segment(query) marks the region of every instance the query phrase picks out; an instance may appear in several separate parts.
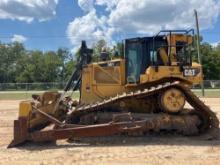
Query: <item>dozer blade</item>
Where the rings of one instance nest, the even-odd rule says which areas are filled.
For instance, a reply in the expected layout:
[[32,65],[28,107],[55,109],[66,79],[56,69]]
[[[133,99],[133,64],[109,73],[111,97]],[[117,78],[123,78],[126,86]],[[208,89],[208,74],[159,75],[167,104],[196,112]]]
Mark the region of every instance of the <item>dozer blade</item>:
[[[141,129],[139,128],[144,128],[145,124],[145,121],[128,122],[114,123],[110,123],[95,125],[86,126],[78,125],[63,125],[62,127],[55,125],[54,129],[29,132],[27,126],[28,122],[26,118],[18,118],[20,119],[14,121],[14,138],[12,142],[8,145],[8,148],[10,148],[18,146],[28,141],[37,142],[55,141],[61,139],[66,139],[74,137],[89,137],[104,136],[108,136],[125,132],[125,128],[133,128],[135,127]],[[127,133],[130,130],[126,130]],[[136,126],[139,125],[139,127]]]
[[27,118],[23,117],[19,117],[19,119],[18,120],[14,120],[14,138],[10,144],[9,143],[8,148],[14,147],[19,145],[25,143],[26,139],[27,141],[28,135],[27,120]]

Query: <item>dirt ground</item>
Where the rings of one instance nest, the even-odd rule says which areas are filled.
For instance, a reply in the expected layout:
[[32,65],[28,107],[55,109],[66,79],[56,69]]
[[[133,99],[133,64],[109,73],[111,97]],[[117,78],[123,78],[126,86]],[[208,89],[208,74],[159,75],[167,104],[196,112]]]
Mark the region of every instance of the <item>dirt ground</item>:
[[[48,164],[83,164],[81,165],[88,164],[94,165],[101,164],[105,164],[109,165],[114,164],[138,164],[136,165],[147,164],[185,164],[183,165],[192,164],[220,164],[220,138],[211,141],[199,139],[195,137],[184,137],[176,135],[154,135],[143,137],[122,137],[104,138],[84,139],[77,142],[68,142],[65,140],[59,141],[56,143],[46,143],[36,144],[30,143],[18,148],[8,149],[6,148],[12,139],[13,131],[13,120],[16,119],[18,106],[19,101],[6,101],[0,100],[0,165],[11,164],[19,164],[17,165],[29,164],[33,165],[37,164],[41,165]],[[204,100],[217,114],[220,119],[220,99],[209,98]]]

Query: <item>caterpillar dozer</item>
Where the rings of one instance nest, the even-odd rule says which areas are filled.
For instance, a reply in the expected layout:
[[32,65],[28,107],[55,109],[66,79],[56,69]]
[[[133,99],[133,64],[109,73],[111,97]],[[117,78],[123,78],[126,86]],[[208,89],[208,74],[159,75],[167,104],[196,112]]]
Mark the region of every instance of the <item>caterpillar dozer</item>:
[[[165,30],[151,37],[125,39],[123,46],[124,52],[121,57],[106,61],[91,62],[93,50],[87,48],[85,41],[82,42],[78,63],[71,77],[62,93],[56,92],[46,92],[41,95],[32,95],[33,99],[29,101],[22,101],[19,106],[19,115],[18,119],[14,121],[14,139],[8,147],[14,147],[28,141],[38,142],[83,137],[89,137],[119,135],[144,135],[152,132],[156,133],[165,132],[181,134],[185,136],[200,135],[204,135],[209,138],[216,137],[219,127],[219,121],[214,112],[197,97],[191,90],[191,86],[200,84],[203,80],[202,65],[192,61],[192,54],[194,50],[194,30]],[[79,101],[72,100],[71,96],[67,96],[67,91],[80,91],[80,96]]]

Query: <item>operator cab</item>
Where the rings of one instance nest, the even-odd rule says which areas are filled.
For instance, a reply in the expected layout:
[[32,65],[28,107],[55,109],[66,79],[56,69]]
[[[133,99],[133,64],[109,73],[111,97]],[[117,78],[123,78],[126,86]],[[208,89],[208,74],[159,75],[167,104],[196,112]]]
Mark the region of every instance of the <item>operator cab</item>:
[[138,84],[140,80],[140,75],[145,73],[146,69],[150,66],[154,66],[157,71],[159,66],[179,66],[181,70],[184,66],[192,66],[192,58],[191,53],[193,41],[194,30],[184,31],[186,30],[175,30],[171,31],[161,31],[156,35],[152,37],[134,38],[125,40],[125,52],[126,70],[127,84]]

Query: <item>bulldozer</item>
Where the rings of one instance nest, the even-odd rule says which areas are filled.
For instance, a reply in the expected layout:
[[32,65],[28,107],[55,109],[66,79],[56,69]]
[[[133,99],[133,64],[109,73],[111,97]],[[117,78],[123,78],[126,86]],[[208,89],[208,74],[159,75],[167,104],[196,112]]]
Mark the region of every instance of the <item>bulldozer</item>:
[[[179,134],[187,136],[205,135],[210,138],[215,138],[219,128],[219,121],[215,113],[196,96],[190,89],[195,85],[200,84],[203,80],[202,66],[198,62],[193,62],[194,44],[194,29],[189,30],[164,30],[153,36],[125,39],[123,45],[123,53],[118,57],[111,60],[104,61],[92,62],[92,58],[93,50],[88,48],[85,41],[83,41],[80,50],[80,56],[74,71],[62,92],[46,92],[41,95],[33,95],[33,100],[22,101],[19,106],[19,115],[18,119],[14,121],[14,138],[8,147],[14,147],[29,141],[35,142],[54,141],[61,139],[120,135],[125,136],[143,135],[151,133],[158,133],[165,132]],[[73,100],[72,97],[67,95],[69,91],[75,91],[80,93],[79,100]]]

